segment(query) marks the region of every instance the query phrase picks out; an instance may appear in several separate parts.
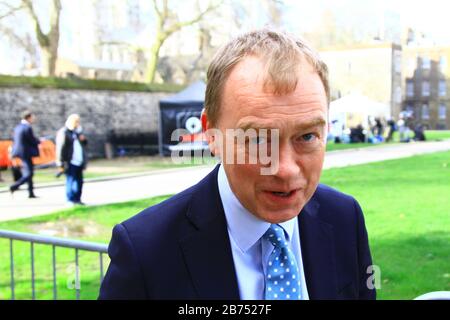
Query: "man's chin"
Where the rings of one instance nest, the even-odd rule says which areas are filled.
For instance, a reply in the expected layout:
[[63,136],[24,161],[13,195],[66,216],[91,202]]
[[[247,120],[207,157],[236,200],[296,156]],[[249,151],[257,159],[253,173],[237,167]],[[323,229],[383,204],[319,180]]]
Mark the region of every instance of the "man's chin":
[[262,210],[258,215],[259,218],[272,224],[278,224],[292,219],[299,215],[301,209],[298,210],[289,208],[291,209],[277,210]]

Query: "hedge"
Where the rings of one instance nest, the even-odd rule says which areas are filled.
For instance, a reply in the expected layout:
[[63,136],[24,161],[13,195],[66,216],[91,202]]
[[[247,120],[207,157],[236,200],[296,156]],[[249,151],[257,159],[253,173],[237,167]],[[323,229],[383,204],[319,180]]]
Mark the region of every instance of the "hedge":
[[76,78],[68,78],[46,77],[35,76],[35,77],[20,76],[0,75],[0,87],[20,87],[43,88],[73,89],[90,90],[132,91],[145,92],[177,92],[184,88],[181,85],[164,83],[165,84],[149,84],[143,83],[108,80],[99,80]]

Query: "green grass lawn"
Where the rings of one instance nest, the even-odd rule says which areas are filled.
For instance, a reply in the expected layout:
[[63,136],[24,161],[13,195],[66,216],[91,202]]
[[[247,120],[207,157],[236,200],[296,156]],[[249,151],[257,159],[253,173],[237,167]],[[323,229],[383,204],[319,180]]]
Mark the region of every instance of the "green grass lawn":
[[446,139],[450,139],[450,130],[429,130],[425,131],[426,140],[437,141]]
[[433,154],[344,168],[325,170],[322,176],[322,182],[354,196],[360,202],[365,214],[374,263],[381,267],[382,286],[378,293],[379,299],[411,299],[421,294],[431,291],[450,290],[450,151]]
[[183,89],[183,86],[175,84],[166,83],[162,84],[153,84],[133,82],[95,79],[71,78],[45,77],[37,76],[33,77],[29,76],[0,75],[0,87],[21,87],[44,88],[74,89],[95,90],[131,91],[144,92],[177,92]]
[[[365,214],[374,263],[381,268],[381,288],[378,292],[378,299],[411,299],[421,294],[431,291],[450,290],[450,151],[432,154],[350,167],[325,170],[322,176],[322,182],[354,196],[360,202]],[[133,215],[148,206],[162,201],[165,197],[97,207],[77,208],[50,215],[15,221],[0,223],[0,228],[34,233],[52,230],[58,235],[105,243],[109,241],[112,227],[117,223]],[[98,293],[99,282],[98,263],[98,254],[83,253],[80,260],[81,270],[81,299],[95,299]],[[52,298],[51,257],[51,249],[41,245],[36,245],[37,253],[36,269],[37,279],[37,298]],[[14,249],[16,253],[16,275],[19,282],[16,289],[16,298],[28,299],[31,297],[29,245],[16,242]],[[68,289],[74,278],[74,250],[58,249],[58,291],[61,298],[71,299],[75,297],[75,290]],[[0,299],[10,298],[9,281],[9,241],[0,239]],[[105,265],[108,260],[105,256]]]
[[[93,207],[79,207],[44,216],[8,222],[1,223],[0,228],[24,232],[35,233],[52,230],[56,232],[55,236],[81,239],[94,242],[107,243],[110,239],[112,227],[116,224],[126,219],[147,207],[162,201],[168,197],[155,197],[155,198],[118,204]],[[15,273],[16,284],[15,293],[16,299],[31,299],[31,274],[30,247],[29,243],[14,241]],[[52,299],[53,295],[52,260],[51,246],[35,244],[35,255],[36,259],[35,266],[37,283],[36,288],[36,299]],[[59,299],[75,299],[75,290],[71,289],[75,278],[75,253],[73,249],[57,248],[57,290]],[[80,251],[80,257],[81,299],[93,299],[97,297],[100,283],[99,262],[99,254]],[[0,239],[0,299],[10,299],[10,293],[9,240]],[[104,259],[105,272],[110,259],[105,254]]]

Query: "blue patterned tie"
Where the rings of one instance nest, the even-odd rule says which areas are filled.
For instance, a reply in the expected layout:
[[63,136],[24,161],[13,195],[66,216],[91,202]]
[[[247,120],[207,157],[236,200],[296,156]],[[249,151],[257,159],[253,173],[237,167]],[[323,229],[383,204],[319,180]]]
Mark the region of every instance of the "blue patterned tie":
[[299,272],[298,266],[294,255],[287,245],[284,229],[280,226],[273,223],[263,236],[263,238],[267,240],[275,247],[270,255],[267,267],[266,277],[265,296],[265,300],[297,300],[301,299],[301,292]]

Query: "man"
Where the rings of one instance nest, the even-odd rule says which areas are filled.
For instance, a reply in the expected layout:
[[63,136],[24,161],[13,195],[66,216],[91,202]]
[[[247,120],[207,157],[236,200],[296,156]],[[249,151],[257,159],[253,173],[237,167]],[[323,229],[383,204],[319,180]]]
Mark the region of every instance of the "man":
[[[245,34],[231,41],[216,54],[209,68],[205,104],[207,132],[211,151],[222,159],[222,163],[196,185],[116,226],[109,247],[111,262],[100,290],[100,299],[373,299],[375,295],[367,270],[372,264],[363,216],[358,203],[351,197],[318,183],[324,158],[327,128],[329,93],[326,66],[303,41],[281,32],[265,29]],[[237,129],[253,129],[259,133],[266,129],[278,132],[278,139],[266,138],[247,139],[239,145],[224,140]],[[273,157],[270,163],[250,162],[249,147],[254,144],[260,147],[266,145],[278,152],[278,158]],[[231,151],[243,152],[245,163],[236,163],[236,156],[227,157]],[[268,174],[262,174],[263,170],[274,164],[275,170]]]
[[66,174],[66,197],[68,206],[79,205],[85,205],[81,200],[83,182],[83,171],[86,167],[87,161],[86,153],[84,149],[87,143],[87,139],[82,133],[80,122],[80,116],[77,114],[71,114],[67,119],[64,127],[58,130],[56,138],[56,151],[57,165],[60,169],[60,172]]
[[9,187],[12,195],[22,184],[27,183],[28,185],[28,190],[29,198],[37,198],[34,192],[33,183],[34,167],[33,169],[32,157],[39,157],[39,151],[38,147],[40,140],[35,137],[31,126],[35,119],[34,115],[30,110],[25,110],[22,114],[22,118],[21,123],[16,126],[14,130],[13,145],[11,155],[12,158],[20,158],[22,167],[22,177]]

